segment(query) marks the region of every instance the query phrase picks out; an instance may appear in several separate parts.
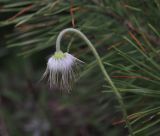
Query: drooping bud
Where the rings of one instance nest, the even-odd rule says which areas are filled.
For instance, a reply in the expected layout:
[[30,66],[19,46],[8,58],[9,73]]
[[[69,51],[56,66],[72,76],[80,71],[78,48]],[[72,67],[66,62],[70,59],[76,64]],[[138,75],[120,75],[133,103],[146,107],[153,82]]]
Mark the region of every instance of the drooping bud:
[[48,78],[48,82],[49,82],[51,89],[54,85],[62,90],[71,90],[73,82],[76,80],[78,74],[79,68],[79,66],[83,64],[83,62],[75,57],[68,53],[64,53],[60,51],[56,52],[55,51],[54,55],[49,58],[48,61],[46,70],[42,78]]

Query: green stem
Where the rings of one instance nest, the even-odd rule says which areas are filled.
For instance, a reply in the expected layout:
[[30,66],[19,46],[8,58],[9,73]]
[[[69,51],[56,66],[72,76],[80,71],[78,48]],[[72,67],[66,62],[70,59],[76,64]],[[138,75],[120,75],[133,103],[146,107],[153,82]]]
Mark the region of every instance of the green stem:
[[96,58],[99,65],[104,76],[112,88],[113,92],[114,92],[121,107],[123,114],[123,116],[126,122],[126,124],[128,128],[129,132],[131,136],[134,136],[131,126],[127,117],[127,113],[122,97],[119,92],[118,90],[112,81],[105,68],[102,62],[100,57],[95,48],[85,35],[80,31],[76,29],[72,28],[68,28],[63,30],[62,30],[58,36],[57,38],[56,45],[56,51],[61,51],[60,47],[60,43],[62,38],[65,33],[72,32],[73,34],[73,32],[79,35],[87,44],[93,53]]

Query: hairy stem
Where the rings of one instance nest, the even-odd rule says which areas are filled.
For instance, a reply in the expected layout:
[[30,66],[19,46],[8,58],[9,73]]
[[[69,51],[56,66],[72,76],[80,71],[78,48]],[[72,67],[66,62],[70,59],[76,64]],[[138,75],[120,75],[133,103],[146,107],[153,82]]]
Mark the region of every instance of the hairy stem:
[[64,34],[70,32],[75,33],[81,37],[87,44],[93,53],[96,58],[98,63],[105,78],[108,82],[112,88],[113,92],[114,92],[121,107],[123,114],[123,116],[126,122],[126,124],[128,128],[129,132],[131,136],[134,136],[131,126],[127,117],[127,113],[122,97],[119,92],[118,90],[111,79],[104,66],[99,55],[96,50],[94,46],[93,45],[84,34],[80,31],[76,29],[72,28],[68,28],[63,30],[62,30],[58,36],[57,38],[56,45],[56,51],[60,51],[61,50],[60,47],[60,43],[62,38]]

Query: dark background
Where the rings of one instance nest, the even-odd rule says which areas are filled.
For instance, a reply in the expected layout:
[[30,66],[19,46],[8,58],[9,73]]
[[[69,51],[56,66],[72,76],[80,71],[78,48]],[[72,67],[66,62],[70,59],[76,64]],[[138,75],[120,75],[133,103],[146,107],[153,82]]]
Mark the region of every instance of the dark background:
[[94,45],[102,58],[104,64],[111,78],[122,94],[134,132],[136,136],[158,136],[160,132],[160,100],[159,102],[160,94],[159,90],[160,84],[160,58],[159,54],[160,50],[160,30],[159,26],[160,14],[160,2],[157,0],[143,0],[139,1],[133,0],[84,0],[62,1],[46,0],[42,1],[38,0],[23,1],[19,0],[0,0],[0,135],[5,136],[87,136],[125,136],[129,135],[125,125],[118,102],[109,85],[104,79],[103,75],[100,70],[93,55],[84,42],[79,38],[71,34],[64,37],[62,50],[66,51],[68,45],[71,44],[70,52],[78,58],[86,62],[80,73],[80,77],[74,85],[71,92],[61,91],[55,88],[50,89],[47,83],[44,81],[39,82],[45,70],[48,57],[54,53],[56,37],[61,30],[68,27],[75,27],[84,32]]

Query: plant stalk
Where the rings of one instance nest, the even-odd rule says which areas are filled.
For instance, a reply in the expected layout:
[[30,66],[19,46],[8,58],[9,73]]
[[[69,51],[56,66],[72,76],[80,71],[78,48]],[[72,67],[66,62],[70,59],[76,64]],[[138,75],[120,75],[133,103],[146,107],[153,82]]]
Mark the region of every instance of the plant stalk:
[[61,51],[60,47],[60,43],[62,38],[64,34],[70,32],[75,33],[81,37],[87,44],[93,53],[96,58],[102,72],[106,80],[110,85],[112,89],[112,90],[115,94],[119,103],[120,104],[123,115],[123,117],[125,120],[126,124],[128,128],[128,130],[131,136],[134,136],[132,128],[129,121],[127,117],[127,113],[122,97],[118,90],[111,79],[104,66],[100,57],[95,48],[88,38],[80,31],[76,29],[72,28],[68,28],[63,30],[62,30],[58,36],[57,38],[56,45],[56,51]]

